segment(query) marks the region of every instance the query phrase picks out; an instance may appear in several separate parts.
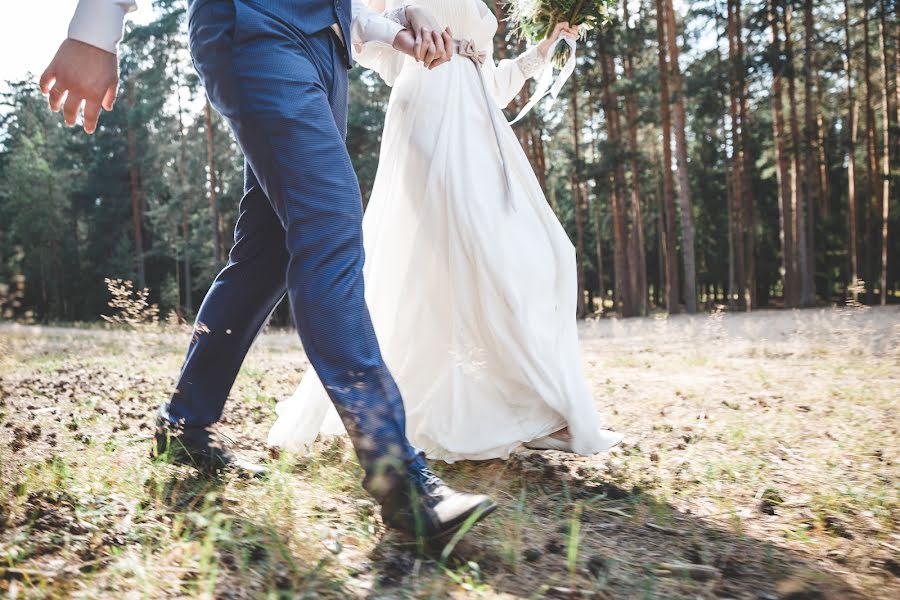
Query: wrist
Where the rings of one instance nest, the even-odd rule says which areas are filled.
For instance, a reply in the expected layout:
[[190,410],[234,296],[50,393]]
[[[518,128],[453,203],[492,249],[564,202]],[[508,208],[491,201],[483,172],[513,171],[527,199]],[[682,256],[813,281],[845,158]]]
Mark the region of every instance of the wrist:
[[102,53],[117,58],[118,56],[118,50],[112,51],[84,41],[71,37],[67,37],[65,42],[69,44],[83,49]]
[[405,28],[410,28],[411,24],[409,11],[412,5],[404,5],[398,12],[400,19],[400,24]]
[[550,58],[547,56],[551,45],[551,41],[547,38],[546,38],[537,44],[537,49],[541,56],[545,59]]

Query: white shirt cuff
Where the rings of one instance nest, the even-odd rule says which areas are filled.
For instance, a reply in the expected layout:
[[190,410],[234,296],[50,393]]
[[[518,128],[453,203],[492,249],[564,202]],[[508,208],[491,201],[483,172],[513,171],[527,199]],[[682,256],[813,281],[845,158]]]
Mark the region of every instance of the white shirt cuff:
[[351,35],[354,52],[360,52],[364,44],[370,42],[380,42],[392,47],[398,33],[404,29],[402,25],[366,9],[360,11],[356,14],[351,27]]
[[94,46],[111,53],[116,53],[118,43],[122,38],[124,22],[126,14],[135,10],[137,6],[135,0],[79,0],[75,13],[70,23],[68,31],[68,37]]
[[370,19],[367,29],[367,41],[378,41],[392,46],[397,35],[400,31],[405,30],[403,26],[393,21],[380,17]]

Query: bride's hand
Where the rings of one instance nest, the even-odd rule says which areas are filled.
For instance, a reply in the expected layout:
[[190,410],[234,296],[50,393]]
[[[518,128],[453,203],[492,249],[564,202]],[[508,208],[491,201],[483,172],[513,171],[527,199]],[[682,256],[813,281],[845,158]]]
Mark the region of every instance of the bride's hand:
[[568,22],[561,22],[556,24],[552,32],[543,40],[538,45],[538,49],[546,59],[550,48],[558,39],[561,36],[569,37],[574,39],[578,37],[578,27],[570,26]]

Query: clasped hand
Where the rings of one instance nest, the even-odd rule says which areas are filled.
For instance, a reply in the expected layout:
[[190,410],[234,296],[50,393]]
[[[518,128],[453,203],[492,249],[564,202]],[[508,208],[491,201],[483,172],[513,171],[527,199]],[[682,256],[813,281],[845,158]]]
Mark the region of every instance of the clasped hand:
[[405,12],[410,27],[398,33],[393,42],[393,47],[397,50],[413,57],[431,70],[451,60],[454,52],[453,36],[450,27],[443,29],[431,13],[426,9],[416,6],[407,6]]

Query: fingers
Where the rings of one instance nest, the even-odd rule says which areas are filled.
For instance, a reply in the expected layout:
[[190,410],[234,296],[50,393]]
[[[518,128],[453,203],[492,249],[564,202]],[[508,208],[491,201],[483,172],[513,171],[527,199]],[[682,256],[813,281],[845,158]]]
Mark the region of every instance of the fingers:
[[420,62],[424,61],[427,52],[431,43],[430,31],[424,28],[417,31],[416,36],[416,59]]
[[[431,63],[425,63],[426,67],[431,70],[450,61],[453,57],[455,50],[455,43],[450,32],[445,30],[437,37],[443,46],[444,51],[441,53],[437,53]],[[438,49],[436,43],[436,52]]]
[[118,83],[116,80],[107,90],[102,100],[101,104],[103,108],[107,111],[112,111],[113,109],[117,94],[118,88]]
[[427,68],[434,60],[437,54],[434,38],[431,31],[427,29],[423,29],[422,35],[423,37],[423,47],[425,51],[422,61]]
[[449,60],[444,42],[442,33],[436,31],[432,33],[432,41],[434,49],[434,57],[431,62],[427,64],[428,68],[432,69]]
[[435,51],[437,56],[446,60],[449,59],[449,55],[445,46],[443,37],[442,32],[436,31],[432,33],[433,40],[435,47]]
[[554,41],[563,33],[569,28],[569,22],[560,22],[555,25],[551,38]]
[[95,132],[98,122],[101,110],[101,103],[95,100],[93,101],[89,100],[85,102],[83,113],[83,126],[85,133],[92,134]]
[[441,34],[445,49],[445,57],[448,62],[452,59],[455,49],[455,47],[452,33],[449,27]]
[[52,63],[42,74],[39,82],[42,93],[47,94],[49,93],[52,85],[56,79]]
[[67,126],[71,127],[76,124],[77,116],[84,99],[72,93],[68,94],[63,108],[64,120]]
[[67,89],[57,82],[57,84],[49,90],[49,96],[48,100],[50,108],[54,112],[59,112],[63,101],[65,99]]

